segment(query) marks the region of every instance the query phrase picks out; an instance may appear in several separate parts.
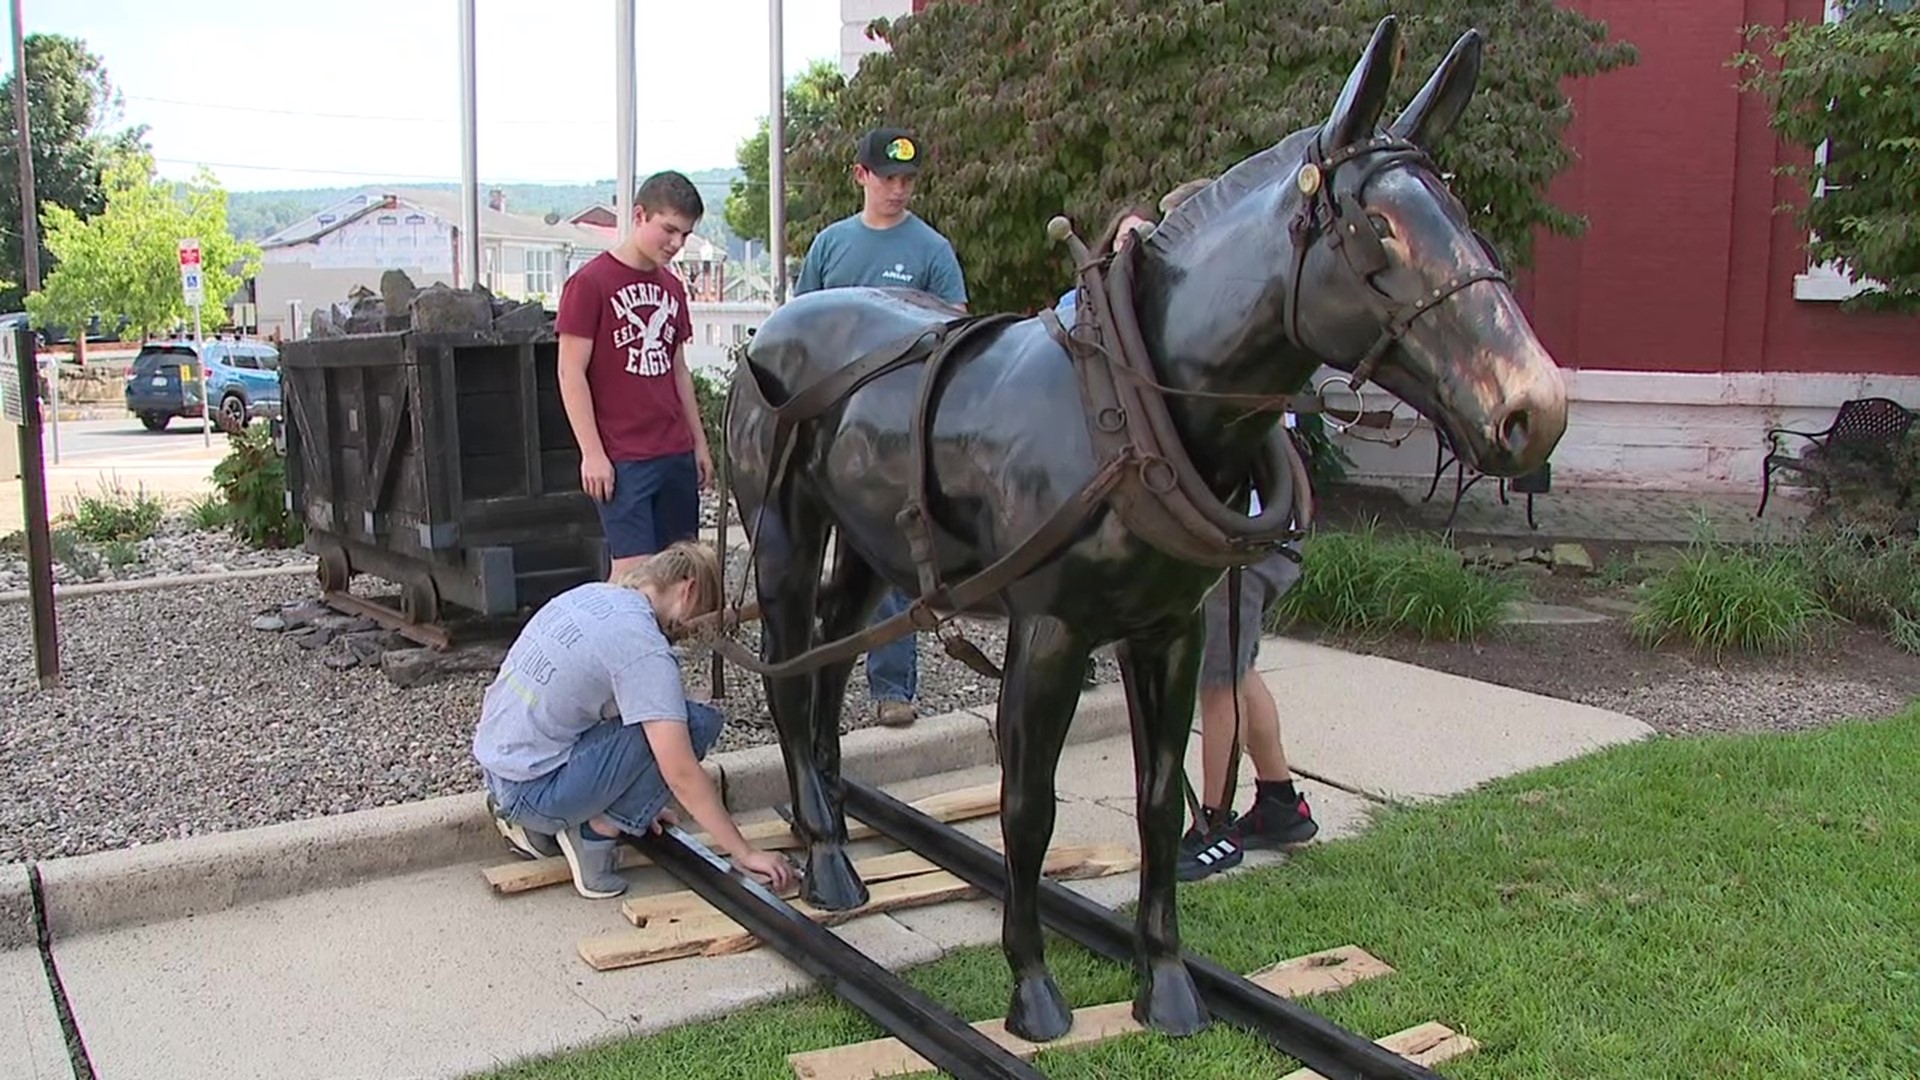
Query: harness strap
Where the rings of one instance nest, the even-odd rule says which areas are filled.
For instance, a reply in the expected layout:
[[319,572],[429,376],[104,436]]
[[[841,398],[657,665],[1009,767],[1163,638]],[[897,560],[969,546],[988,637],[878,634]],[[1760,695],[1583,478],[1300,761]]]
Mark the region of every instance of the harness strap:
[[[955,614],[997,593],[1036,568],[1068,543],[1118,482],[1130,461],[1123,456],[1111,459],[1073,496],[1065,501],[1032,535],[979,573],[932,596],[923,595],[912,602],[906,610],[850,636],[815,647],[786,660],[770,663],[754,656],[736,642],[724,636],[713,638],[712,647],[727,659],[752,672],[770,678],[788,677],[852,658],[914,630],[930,617],[932,626],[947,621],[934,610],[938,607]],[[730,624],[729,613],[719,612],[690,619],[690,627],[704,631],[718,624]]]

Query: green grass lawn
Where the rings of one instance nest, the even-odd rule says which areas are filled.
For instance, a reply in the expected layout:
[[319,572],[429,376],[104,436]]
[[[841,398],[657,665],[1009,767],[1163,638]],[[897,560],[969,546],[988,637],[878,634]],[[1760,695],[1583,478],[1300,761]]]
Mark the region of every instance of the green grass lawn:
[[[1439,1068],[1460,1078],[1920,1077],[1920,708],[1892,719],[1787,736],[1719,737],[1639,743],[1497,783],[1448,803],[1385,812],[1363,837],[1315,846],[1282,865],[1180,888],[1187,945],[1241,972],[1304,953],[1353,942],[1386,960],[1397,973],[1307,1001],[1308,1007],[1373,1038],[1434,1019],[1477,1038],[1482,1050]],[[790,1078],[784,1055],[885,1034],[823,992],[709,1023],[491,1073],[521,1080],[655,1076]],[[1158,1079],[1280,1076],[1293,1065],[1241,1032],[1221,1026],[1188,1041],[1145,1034],[1037,1059],[1049,1077]],[[906,975],[970,1021],[1003,1016],[1009,980],[998,948],[967,949]],[[1074,1006],[1131,998],[1129,973],[1053,936],[1048,954]]]

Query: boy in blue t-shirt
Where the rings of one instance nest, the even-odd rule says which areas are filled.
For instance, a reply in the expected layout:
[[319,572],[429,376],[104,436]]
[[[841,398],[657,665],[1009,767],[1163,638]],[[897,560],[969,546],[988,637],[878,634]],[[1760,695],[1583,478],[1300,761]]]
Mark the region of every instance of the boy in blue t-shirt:
[[[911,134],[899,128],[881,127],[866,133],[857,144],[853,175],[863,191],[862,211],[827,226],[813,239],[794,290],[795,296],[826,288],[870,286],[915,289],[932,294],[964,311],[967,303],[965,279],[950,241],[908,209],[924,154]],[[917,634],[911,633],[867,653],[867,679],[879,724],[901,727],[913,723],[917,675]],[[901,591],[891,588],[876,607],[874,623],[905,611],[911,600]]]

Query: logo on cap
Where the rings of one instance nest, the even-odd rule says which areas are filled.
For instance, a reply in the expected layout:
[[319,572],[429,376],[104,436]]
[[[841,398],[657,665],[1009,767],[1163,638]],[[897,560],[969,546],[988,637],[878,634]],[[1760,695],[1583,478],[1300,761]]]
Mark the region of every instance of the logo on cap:
[[885,149],[885,155],[891,160],[903,162],[911,162],[915,157],[917,152],[915,146],[911,140],[902,136],[888,143]]

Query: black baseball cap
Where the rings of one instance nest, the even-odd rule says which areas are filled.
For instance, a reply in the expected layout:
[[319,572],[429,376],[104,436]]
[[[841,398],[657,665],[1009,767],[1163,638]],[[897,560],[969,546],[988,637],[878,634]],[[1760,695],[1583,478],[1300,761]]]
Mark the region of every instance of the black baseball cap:
[[880,127],[869,132],[859,141],[856,158],[858,163],[880,176],[913,175],[920,173],[922,149],[908,131],[892,127]]

